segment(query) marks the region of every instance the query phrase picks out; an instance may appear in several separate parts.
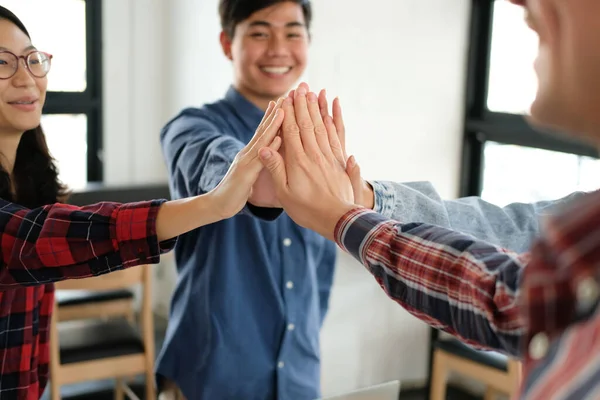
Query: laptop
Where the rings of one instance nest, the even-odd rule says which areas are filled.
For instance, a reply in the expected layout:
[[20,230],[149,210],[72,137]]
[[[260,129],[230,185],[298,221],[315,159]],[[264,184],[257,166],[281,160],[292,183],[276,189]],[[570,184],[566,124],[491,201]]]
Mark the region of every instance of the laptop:
[[399,400],[400,383],[398,380],[385,383],[357,390],[347,393],[325,398],[320,400]]

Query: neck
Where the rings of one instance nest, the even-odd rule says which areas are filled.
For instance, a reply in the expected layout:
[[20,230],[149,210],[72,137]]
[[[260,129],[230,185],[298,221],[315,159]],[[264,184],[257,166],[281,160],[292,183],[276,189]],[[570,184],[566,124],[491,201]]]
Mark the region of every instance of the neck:
[[0,132],[0,164],[5,171],[10,175],[12,175],[13,171],[18,147],[22,136],[24,132],[17,133],[13,132],[10,133],[6,132]]
[[264,111],[268,108],[269,101],[277,101],[278,98],[284,96],[285,94],[278,96],[271,97],[260,95],[253,91],[240,85],[233,85],[239,93],[243,96],[249,101],[260,109]]

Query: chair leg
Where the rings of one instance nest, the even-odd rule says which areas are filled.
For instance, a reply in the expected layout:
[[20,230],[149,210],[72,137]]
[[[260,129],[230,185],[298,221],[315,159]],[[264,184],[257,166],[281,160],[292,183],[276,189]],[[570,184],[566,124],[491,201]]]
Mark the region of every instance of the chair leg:
[[157,398],[156,389],[154,382],[155,376],[153,371],[147,371],[146,376],[146,380],[145,384],[146,394],[145,398],[148,400],[154,400]]
[[486,389],[484,396],[484,400],[496,400],[497,398],[498,392],[493,388],[489,386]]
[[51,391],[50,396],[51,400],[61,400],[60,387],[60,385],[55,383],[50,380],[50,389]]
[[446,356],[438,350],[434,353],[431,384],[430,393],[430,400],[446,400],[446,383],[448,376],[448,372],[446,360]]
[[120,377],[116,379],[116,384],[114,394],[114,399],[117,400],[125,400],[125,395],[124,384],[125,386],[124,378]]

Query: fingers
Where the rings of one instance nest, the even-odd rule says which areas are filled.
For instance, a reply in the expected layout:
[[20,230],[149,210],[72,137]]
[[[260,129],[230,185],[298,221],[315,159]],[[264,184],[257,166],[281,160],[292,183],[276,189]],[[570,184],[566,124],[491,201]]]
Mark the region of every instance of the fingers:
[[283,145],[285,149],[286,156],[304,154],[304,150],[300,134],[300,130],[296,121],[294,106],[292,99],[288,97],[284,101],[282,107],[284,114],[284,119],[281,127],[283,139]]
[[363,193],[362,188],[363,182],[359,165],[357,163],[354,156],[351,156],[348,160],[346,168],[346,172],[350,180],[352,187],[354,196],[354,200],[355,204],[363,204]]
[[272,150],[276,152],[279,150],[282,144],[282,140],[280,136],[276,136],[269,146],[268,147]]
[[334,155],[329,141],[328,132],[323,119],[316,94],[311,92],[307,95],[308,103],[308,109],[314,128],[314,132],[317,143],[323,155],[329,159],[333,159]]
[[[300,83],[299,87],[304,87],[307,93],[308,91],[309,93],[309,86],[305,82],[301,82],[303,83]],[[288,95],[289,98],[294,99],[295,97],[295,89],[291,89]]]
[[304,89],[307,94],[310,90],[309,85],[305,82],[301,82],[298,87],[299,88],[304,88]]
[[344,159],[347,159],[346,147],[345,136],[345,130],[339,98],[335,97],[333,104],[333,121],[335,125],[337,133],[342,149],[344,155]]
[[337,129],[331,116],[327,115],[325,119],[325,125],[327,133],[330,148],[333,154],[333,155],[340,165],[344,168],[346,167],[346,162],[347,158],[341,144],[338,134]]
[[[345,166],[347,158],[345,147],[340,140],[338,132],[333,120],[330,115],[329,112],[326,90],[322,89],[319,94],[318,100],[320,112],[326,128],[329,140],[329,144],[332,152],[337,161],[343,166]],[[339,100],[337,104],[339,114],[341,120],[341,110],[339,107]],[[343,121],[341,122],[342,130],[344,130]]]
[[[252,150],[258,151],[258,150],[271,144],[279,137],[277,135],[283,123],[284,119],[284,110],[278,107],[265,122],[262,134],[256,133],[252,140],[247,147],[252,155],[252,159],[258,155]],[[278,149],[281,144],[279,143]]]
[[314,157],[317,157],[322,154],[315,136],[315,127],[308,109],[307,90],[301,84],[296,91],[294,101],[294,107],[295,115],[305,153],[309,154]]
[[326,95],[326,90],[322,89],[319,94],[318,101],[321,114],[321,115],[324,121],[329,114],[328,109],[328,103]]
[[[248,163],[244,165],[243,171],[244,174],[248,174],[253,182],[258,178],[259,174],[264,167],[261,161],[257,150],[256,157],[249,159]],[[281,137],[277,136],[267,147],[258,147],[258,150],[265,148],[271,149],[272,151],[277,152],[281,145],[282,141]]]
[[287,187],[287,179],[286,170],[284,164],[283,159],[279,153],[269,148],[262,148],[259,152],[259,157],[264,167],[268,170],[272,177],[274,183],[276,187],[277,192],[285,191]]
[[[245,150],[251,149],[255,144],[262,136],[265,131],[270,125],[275,117],[278,109],[279,110],[283,102],[283,98],[279,98],[277,102],[270,102],[261,122],[257,128],[255,134],[245,148]],[[272,140],[272,137],[268,142],[269,144]]]
[[268,107],[259,124],[259,129],[263,124],[264,122],[270,114],[276,104],[276,102],[272,101],[270,101]]

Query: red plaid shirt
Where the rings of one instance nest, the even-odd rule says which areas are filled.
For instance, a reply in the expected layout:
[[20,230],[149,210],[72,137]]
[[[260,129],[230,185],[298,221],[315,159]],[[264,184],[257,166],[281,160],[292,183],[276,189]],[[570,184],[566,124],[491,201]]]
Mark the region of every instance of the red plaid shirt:
[[40,399],[48,380],[49,346],[48,340],[50,320],[54,298],[54,282],[61,280],[94,276],[142,264],[158,263],[161,252],[171,250],[175,240],[158,244],[155,228],[157,211],[163,201],[143,202],[124,205],[113,203],[104,203],[83,207],[60,204],[50,205],[30,210],[0,199],[0,240],[2,263],[0,274],[0,399]]
[[419,223],[404,224],[384,219],[381,215],[360,209],[352,210],[340,220],[336,228],[336,239],[339,245],[364,264],[389,296],[413,314],[434,327],[445,330],[476,347],[500,351],[524,360],[523,382],[518,398],[539,400],[562,399],[580,400],[600,398],[600,269],[600,191],[584,197],[558,214],[544,221],[543,234],[529,253],[518,255],[465,235],[436,226]]

